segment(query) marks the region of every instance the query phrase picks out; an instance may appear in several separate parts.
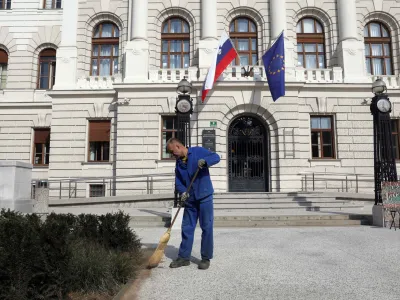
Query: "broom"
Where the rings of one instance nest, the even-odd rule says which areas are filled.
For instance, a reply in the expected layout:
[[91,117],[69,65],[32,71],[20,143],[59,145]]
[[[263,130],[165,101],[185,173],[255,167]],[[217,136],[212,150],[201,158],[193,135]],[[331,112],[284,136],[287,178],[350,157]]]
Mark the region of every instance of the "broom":
[[[148,268],[154,268],[158,266],[164,254],[164,251],[169,241],[170,237],[171,230],[181,208],[182,207],[179,207],[168,230],[164,233],[159,242],[158,246],[153,254],[149,259],[148,264]],[[198,168],[195,173],[186,192],[189,193],[189,192],[194,181],[197,176],[200,169],[201,168]]]

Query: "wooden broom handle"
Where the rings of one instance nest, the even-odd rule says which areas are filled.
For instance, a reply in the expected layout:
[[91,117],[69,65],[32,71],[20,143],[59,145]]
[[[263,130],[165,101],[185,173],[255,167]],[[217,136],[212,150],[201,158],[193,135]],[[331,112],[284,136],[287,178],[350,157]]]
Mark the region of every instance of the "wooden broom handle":
[[[189,193],[193,183],[196,178],[198,174],[199,173],[200,167],[198,167],[191,181],[189,186],[186,191],[186,193]],[[176,213],[172,222],[169,228],[169,230],[171,229],[178,215],[181,208],[182,207],[179,207],[177,213]]]

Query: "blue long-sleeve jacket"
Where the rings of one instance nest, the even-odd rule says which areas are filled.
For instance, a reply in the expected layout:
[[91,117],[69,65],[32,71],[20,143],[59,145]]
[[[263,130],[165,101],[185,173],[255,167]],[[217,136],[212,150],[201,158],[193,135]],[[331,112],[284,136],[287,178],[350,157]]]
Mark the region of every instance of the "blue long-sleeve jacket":
[[193,184],[190,192],[190,196],[195,198],[196,200],[200,200],[214,193],[214,191],[209,172],[208,168],[216,164],[220,161],[220,156],[217,154],[206,149],[202,147],[190,147],[188,150],[188,155],[187,164],[183,163],[181,159],[178,159],[176,163],[175,173],[176,175],[175,180],[175,184],[177,191],[181,194],[185,192],[189,186],[190,182],[194,175],[198,167],[198,159],[204,159],[207,165],[200,170]]

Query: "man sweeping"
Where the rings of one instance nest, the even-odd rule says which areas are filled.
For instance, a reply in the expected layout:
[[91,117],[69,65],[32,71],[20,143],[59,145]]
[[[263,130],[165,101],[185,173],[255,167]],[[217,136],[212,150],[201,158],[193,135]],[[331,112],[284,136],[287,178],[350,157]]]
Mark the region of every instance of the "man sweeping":
[[[220,161],[219,155],[208,150],[202,147],[194,147],[186,148],[177,138],[171,138],[166,145],[168,151],[177,159],[175,171],[176,176],[175,181],[176,188],[181,196],[181,200],[184,206],[184,213],[182,223],[182,241],[179,250],[178,258],[170,264],[171,269],[190,265],[190,259],[194,238],[194,234],[198,219],[202,230],[201,245],[201,261],[198,268],[204,270],[209,268],[213,253],[213,188],[208,168],[216,164]],[[193,184],[191,189],[188,194],[186,191],[198,167],[200,170]]]

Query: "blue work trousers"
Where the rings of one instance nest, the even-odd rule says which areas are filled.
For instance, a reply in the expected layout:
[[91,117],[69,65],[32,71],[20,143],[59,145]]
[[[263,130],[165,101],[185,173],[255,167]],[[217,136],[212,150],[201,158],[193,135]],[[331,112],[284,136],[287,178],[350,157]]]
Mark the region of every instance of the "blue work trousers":
[[179,251],[179,257],[186,259],[190,259],[194,238],[194,234],[198,219],[202,230],[201,243],[201,259],[212,259],[213,255],[213,221],[214,217],[213,212],[213,196],[211,195],[201,200],[195,200],[192,196],[186,201],[182,223],[182,240]]

